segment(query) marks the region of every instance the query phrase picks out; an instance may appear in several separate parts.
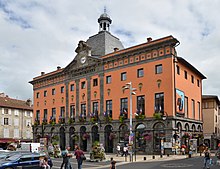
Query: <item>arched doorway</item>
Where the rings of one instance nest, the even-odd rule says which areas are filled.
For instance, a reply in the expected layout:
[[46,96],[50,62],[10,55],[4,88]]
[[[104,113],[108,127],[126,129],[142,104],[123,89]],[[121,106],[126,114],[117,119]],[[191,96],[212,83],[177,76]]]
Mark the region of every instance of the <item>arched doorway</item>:
[[92,127],[92,143],[96,142],[94,141],[99,141],[99,137],[98,126],[96,126],[96,125]]
[[65,131],[64,127],[61,127],[60,130],[60,146],[61,150],[65,150],[66,142],[65,135]]
[[111,136],[109,135],[115,135],[115,133],[113,133],[113,129],[111,125],[108,125],[106,126],[104,132],[105,130],[105,151],[108,153],[113,153],[113,147],[114,149],[113,144],[114,138]]
[[80,147],[83,151],[87,151],[87,137],[84,137],[87,135],[86,131],[86,127],[84,126],[83,125],[80,129]]
[[75,128],[74,127],[70,127],[69,132],[69,142],[70,150],[73,151],[75,147],[75,141],[74,137],[75,133]]
[[156,123],[153,128],[154,130],[154,135],[153,133],[154,137],[154,138],[153,142],[154,141],[153,145],[154,151],[159,152],[161,152],[161,140],[162,140],[166,141],[164,140],[165,136],[165,129],[164,131],[165,126],[164,124],[159,122],[160,123]]
[[145,152],[146,150],[146,141],[151,139],[151,137],[150,133],[146,131],[146,126],[143,124],[141,123],[137,125],[135,131],[135,148],[138,152],[139,151]]
[[121,143],[128,144],[129,140],[129,133],[128,126],[126,124],[122,124],[119,128],[119,142]]

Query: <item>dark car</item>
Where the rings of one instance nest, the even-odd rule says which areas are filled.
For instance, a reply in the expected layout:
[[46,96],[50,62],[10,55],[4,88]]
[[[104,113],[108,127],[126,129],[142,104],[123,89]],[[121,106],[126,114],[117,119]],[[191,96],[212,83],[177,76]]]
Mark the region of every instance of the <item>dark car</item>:
[[[39,169],[40,158],[44,158],[45,156],[45,154],[35,153],[18,153],[20,152],[11,155],[11,156],[0,161],[0,169],[16,169],[17,167],[21,167],[23,169]],[[48,157],[48,163],[50,166],[51,168],[53,165],[52,160]]]

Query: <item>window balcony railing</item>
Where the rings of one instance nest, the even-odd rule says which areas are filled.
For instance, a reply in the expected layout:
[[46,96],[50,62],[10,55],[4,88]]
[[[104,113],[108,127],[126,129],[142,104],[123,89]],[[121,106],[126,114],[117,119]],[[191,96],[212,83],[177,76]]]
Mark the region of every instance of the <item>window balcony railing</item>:
[[44,125],[48,124],[48,122],[46,118],[43,118],[42,123]]
[[60,115],[58,122],[60,124],[65,124],[65,117],[61,117]]
[[56,118],[51,116],[50,119],[49,124],[54,125],[56,124]]
[[36,119],[35,120],[34,125],[36,126],[40,124],[40,120]]
[[68,121],[68,124],[74,124],[75,120],[75,117],[70,117]]

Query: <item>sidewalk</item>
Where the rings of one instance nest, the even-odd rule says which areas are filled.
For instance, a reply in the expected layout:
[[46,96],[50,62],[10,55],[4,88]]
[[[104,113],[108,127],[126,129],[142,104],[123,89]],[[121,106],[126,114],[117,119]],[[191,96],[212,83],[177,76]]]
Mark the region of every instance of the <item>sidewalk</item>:
[[[158,161],[171,160],[184,159],[188,158],[188,155],[172,155],[166,156],[168,155],[163,155],[162,157],[159,155],[154,155],[154,157],[153,159],[153,155],[133,155],[133,162],[149,162]],[[127,157],[116,156],[116,154],[106,154],[106,160],[104,161],[110,161],[112,157],[115,161],[116,161],[120,163],[121,162],[131,162],[129,154]],[[87,152],[85,155],[88,160],[90,159],[89,155]],[[193,153],[192,158],[200,155],[199,153],[198,154],[194,154]]]

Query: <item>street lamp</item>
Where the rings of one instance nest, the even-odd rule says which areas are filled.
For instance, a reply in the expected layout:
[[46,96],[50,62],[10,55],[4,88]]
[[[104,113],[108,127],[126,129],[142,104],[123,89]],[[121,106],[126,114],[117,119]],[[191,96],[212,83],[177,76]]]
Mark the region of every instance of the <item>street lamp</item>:
[[129,116],[130,120],[130,126],[129,128],[130,132],[129,141],[129,145],[131,149],[129,150],[131,151],[130,155],[132,162],[133,160],[133,149],[132,151],[133,143],[134,135],[132,131],[132,95],[135,95],[136,88],[132,88],[132,82],[126,83],[126,86],[122,87],[125,89],[129,89],[129,93],[130,105],[130,118]]

